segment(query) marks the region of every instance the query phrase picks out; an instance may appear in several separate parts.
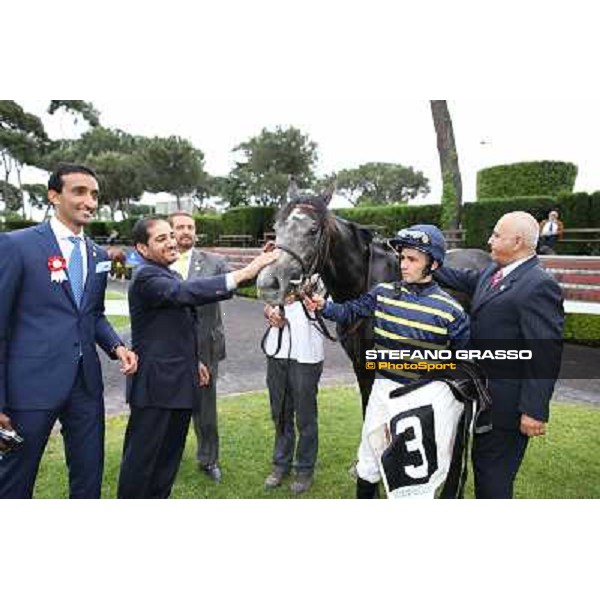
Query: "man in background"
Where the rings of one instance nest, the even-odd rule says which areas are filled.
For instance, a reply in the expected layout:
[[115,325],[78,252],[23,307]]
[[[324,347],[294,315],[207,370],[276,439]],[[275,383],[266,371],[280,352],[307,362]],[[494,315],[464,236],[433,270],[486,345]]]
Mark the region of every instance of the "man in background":
[[[226,357],[225,340],[220,303],[216,302],[197,307],[196,331],[200,360],[208,370],[210,376],[208,385],[201,388],[200,394],[192,409],[192,417],[197,443],[196,457],[199,469],[216,482],[220,482],[222,474],[219,462],[219,445],[217,403],[218,363]],[[180,258],[170,267],[180,274],[183,280],[224,274],[230,271],[225,258],[217,254],[205,252],[194,247],[197,239],[195,219],[187,212],[177,212],[170,215],[169,220],[174,232]]]

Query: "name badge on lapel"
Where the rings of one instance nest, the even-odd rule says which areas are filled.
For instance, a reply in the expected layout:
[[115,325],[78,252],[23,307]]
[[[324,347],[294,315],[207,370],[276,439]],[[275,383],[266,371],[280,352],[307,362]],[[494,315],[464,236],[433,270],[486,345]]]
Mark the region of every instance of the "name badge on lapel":
[[96,264],[96,271],[95,269],[96,274],[108,272],[110,272],[112,264],[111,261],[101,261]]

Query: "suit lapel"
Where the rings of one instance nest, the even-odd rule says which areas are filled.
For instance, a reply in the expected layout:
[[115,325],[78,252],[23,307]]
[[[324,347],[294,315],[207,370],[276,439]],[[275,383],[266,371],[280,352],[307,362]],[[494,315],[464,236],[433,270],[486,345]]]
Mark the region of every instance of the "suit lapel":
[[[40,239],[44,248],[47,253],[47,258],[54,256],[63,256],[60,247],[49,222],[45,222],[36,227],[36,231],[40,234]],[[60,285],[67,297],[77,310],[77,306],[68,277],[66,278],[68,279],[59,284],[56,283],[52,285]]]
[[516,281],[520,278],[530,269],[540,263],[536,255],[530,259],[526,261],[502,279],[497,287],[492,290],[490,286],[493,273],[497,270],[498,266],[493,264],[481,279],[482,283],[474,299],[471,313],[476,312],[484,305],[493,299],[509,291]]
[[188,274],[188,278],[195,277],[204,276],[204,260],[205,256],[204,253],[194,248],[192,251],[192,256],[190,261],[190,265]]

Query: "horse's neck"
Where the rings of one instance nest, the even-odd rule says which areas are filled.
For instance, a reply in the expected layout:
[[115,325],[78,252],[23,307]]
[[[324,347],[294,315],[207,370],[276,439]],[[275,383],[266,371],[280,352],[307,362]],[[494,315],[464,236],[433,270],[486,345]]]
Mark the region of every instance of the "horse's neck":
[[361,235],[359,230],[355,225],[336,220],[336,227],[330,238],[329,255],[328,259],[321,270],[321,274],[326,287],[334,301],[343,301],[357,297],[366,291],[368,271],[369,253],[368,245]]

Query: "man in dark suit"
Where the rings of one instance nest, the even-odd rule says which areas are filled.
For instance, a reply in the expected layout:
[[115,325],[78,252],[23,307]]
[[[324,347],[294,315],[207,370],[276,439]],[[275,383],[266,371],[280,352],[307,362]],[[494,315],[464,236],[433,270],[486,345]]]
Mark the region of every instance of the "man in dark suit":
[[[220,304],[216,302],[197,307],[196,331],[200,360],[207,370],[210,376],[208,385],[201,388],[198,400],[193,406],[192,417],[197,443],[196,458],[200,469],[215,481],[220,482],[222,475],[218,461],[219,457],[219,446],[217,404],[218,363],[225,358],[225,338]],[[205,277],[228,273],[230,270],[224,257],[220,255],[203,251],[194,247],[197,239],[195,219],[189,213],[179,212],[170,215],[169,220],[174,232],[180,256],[171,268],[180,274],[184,280],[201,277]]]
[[104,413],[102,376],[96,348],[97,343],[111,358],[120,360],[122,373],[133,374],[137,366],[137,357],[125,346],[104,316],[104,295],[111,264],[105,251],[83,235],[83,228],[92,218],[98,206],[98,181],[93,171],[81,165],[62,165],[51,175],[48,185],[48,199],[54,205],[55,215],[46,223],[0,236],[0,426],[16,429],[24,439],[22,446],[0,460],[0,498],[32,498],[38,467],[51,431],[57,419],[61,422],[69,479],[70,498],[100,498],[104,453]]
[[277,252],[264,252],[242,269],[226,274],[183,281],[180,276],[169,268],[177,259],[178,255],[174,232],[166,220],[156,217],[149,217],[139,221],[134,227],[132,234],[134,245],[145,261],[136,270],[129,289],[129,301],[133,346],[139,357],[139,370],[128,383],[127,398],[131,411],[125,436],[118,490],[118,498],[167,498],[170,494],[183,453],[193,405],[198,401],[201,385],[207,384],[206,371],[199,366],[199,351],[197,346],[195,306],[227,299],[240,282],[254,278],[262,268],[277,259]]
[[533,353],[533,361],[519,361],[507,370],[506,363],[490,361],[486,362],[493,405],[488,417],[491,430],[474,436],[472,455],[475,481],[475,493],[478,498],[512,498],[514,481],[525,453],[529,438],[544,434],[549,415],[549,404],[560,368],[564,314],[562,294],[559,285],[540,265],[535,252],[539,230],[536,220],[526,212],[507,213],[498,221],[489,240],[493,263],[481,272],[443,267],[434,276],[441,285],[467,293],[472,298],[471,319],[471,340],[476,348],[487,349],[503,340],[503,347],[514,344],[518,348],[530,348]]

